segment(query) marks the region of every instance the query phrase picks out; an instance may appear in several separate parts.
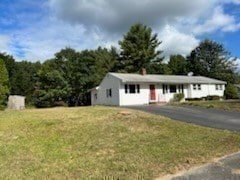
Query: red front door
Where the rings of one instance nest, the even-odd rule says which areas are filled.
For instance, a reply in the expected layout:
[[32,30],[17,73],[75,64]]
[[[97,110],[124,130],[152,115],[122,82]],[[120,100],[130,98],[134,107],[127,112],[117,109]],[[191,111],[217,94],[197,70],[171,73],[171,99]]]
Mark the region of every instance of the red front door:
[[155,86],[156,85],[150,85],[150,101],[155,101],[156,99]]

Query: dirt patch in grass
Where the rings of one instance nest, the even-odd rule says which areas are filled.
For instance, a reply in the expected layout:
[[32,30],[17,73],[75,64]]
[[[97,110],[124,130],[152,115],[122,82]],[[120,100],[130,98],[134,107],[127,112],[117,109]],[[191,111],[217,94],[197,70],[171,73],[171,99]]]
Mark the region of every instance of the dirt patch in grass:
[[111,177],[123,179],[134,179],[139,178],[149,179],[170,173],[174,173],[180,170],[187,169],[194,165],[205,163],[214,158],[240,150],[240,134],[227,131],[217,130],[174,121],[166,118],[137,111],[105,107],[84,107],[82,108],[62,108],[35,110],[34,109],[17,112],[0,112],[0,179],[51,178],[62,179],[66,178],[70,179],[87,177],[98,178]]

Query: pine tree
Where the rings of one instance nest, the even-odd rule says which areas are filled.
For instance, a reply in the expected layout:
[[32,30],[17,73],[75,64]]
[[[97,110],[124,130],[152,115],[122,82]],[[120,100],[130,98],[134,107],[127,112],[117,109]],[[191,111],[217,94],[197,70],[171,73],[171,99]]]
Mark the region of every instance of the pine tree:
[[161,53],[161,51],[157,50],[157,47],[162,43],[157,40],[157,34],[153,34],[151,28],[141,24],[136,24],[131,27],[129,31],[124,37],[122,41],[118,41],[121,48],[120,57],[118,64],[119,64],[120,71],[126,72],[130,73],[137,72],[142,68],[145,68],[150,71],[152,66],[161,66],[162,58],[158,57]]
[[8,73],[4,62],[1,58],[0,60],[0,109],[3,109],[5,107],[8,93],[9,93],[8,83],[9,79],[8,78]]

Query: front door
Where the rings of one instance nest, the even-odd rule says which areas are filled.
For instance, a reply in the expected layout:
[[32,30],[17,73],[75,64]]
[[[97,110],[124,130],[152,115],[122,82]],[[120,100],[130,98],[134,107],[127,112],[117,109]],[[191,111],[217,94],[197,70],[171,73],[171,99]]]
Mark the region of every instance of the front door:
[[155,101],[156,99],[155,86],[156,85],[150,85],[150,101]]

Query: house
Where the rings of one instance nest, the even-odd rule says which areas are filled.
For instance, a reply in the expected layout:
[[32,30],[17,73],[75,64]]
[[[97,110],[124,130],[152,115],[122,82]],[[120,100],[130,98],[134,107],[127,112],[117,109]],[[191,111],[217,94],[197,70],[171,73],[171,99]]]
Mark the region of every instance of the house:
[[183,93],[185,98],[199,98],[216,95],[222,97],[224,93],[226,82],[214,79],[201,76],[189,76],[167,75],[154,75],[146,74],[146,70],[143,69],[140,74],[114,73],[108,73],[102,81],[98,87],[91,89],[91,101],[92,105],[113,105],[118,106],[137,105],[141,105],[153,103],[159,103],[168,102],[173,98],[175,93]]

